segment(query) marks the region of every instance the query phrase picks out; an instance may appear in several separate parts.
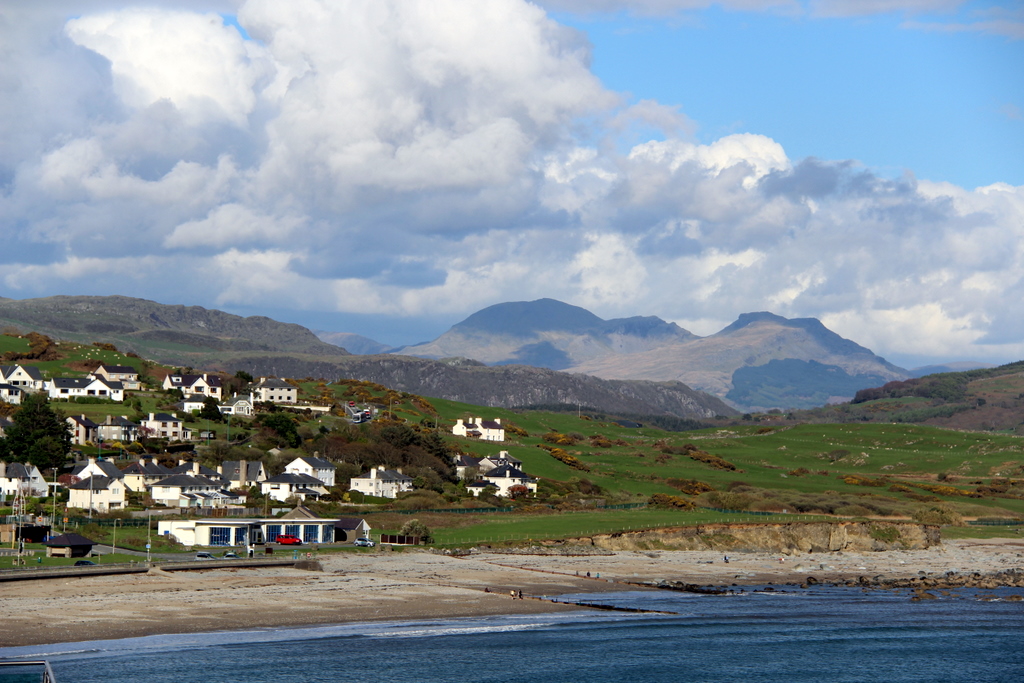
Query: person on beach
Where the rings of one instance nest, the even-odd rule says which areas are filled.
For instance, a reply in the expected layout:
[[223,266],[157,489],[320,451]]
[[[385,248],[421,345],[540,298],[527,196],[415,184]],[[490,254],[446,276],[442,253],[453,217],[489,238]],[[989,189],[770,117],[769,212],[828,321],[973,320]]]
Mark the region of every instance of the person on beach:
[[518,592],[518,598],[519,600],[523,600],[523,594],[521,588]]
[[515,590],[510,590],[510,594],[513,601],[514,600],[516,599],[516,595]]

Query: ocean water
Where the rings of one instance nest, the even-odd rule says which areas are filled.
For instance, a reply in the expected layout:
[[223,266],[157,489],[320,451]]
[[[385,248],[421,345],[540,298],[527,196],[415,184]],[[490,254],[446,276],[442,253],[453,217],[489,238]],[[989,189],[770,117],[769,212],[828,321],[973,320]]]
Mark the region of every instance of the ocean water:
[[357,624],[150,637],[49,646],[0,649],[0,658],[39,657],[49,658],[59,683],[181,682],[196,681],[267,683],[417,682],[641,683],[646,681],[927,682],[1016,682],[1024,680],[1024,603],[1005,600],[1021,590],[959,591],[935,600],[912,602],[908,592],[863,591],[849,588],[817,587],[717,596],[664,592],[627,592],[562,598],[671,612],[667,614],[639,614],[585,610],[576,613]]

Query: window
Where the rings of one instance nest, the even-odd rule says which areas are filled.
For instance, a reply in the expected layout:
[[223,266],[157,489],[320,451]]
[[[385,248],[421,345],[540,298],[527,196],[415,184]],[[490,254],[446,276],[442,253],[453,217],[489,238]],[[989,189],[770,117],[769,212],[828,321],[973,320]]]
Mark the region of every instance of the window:
[[333,525],[325,524],[322,528],[322,543],[330,543],[334,542],[334,529]]
[[284,529],[286,535],[291,535],[299,537],[301,532],[301,525],[296,524],[294,525],[285,525]]
[[248,527],[239,527],[235,529],[235,545],[247,545],[248,531]]
[[320,525],[304,525],[303,536],[303,541],[306,543],[315,543],[319,542],[319,531]]
[[230,545],[231,533],[231,529],[228,527],[210,527],[210,545]]
[[281,525],[277,524],[271,524],[266,527],[266,542],[274,542],[281,533]]

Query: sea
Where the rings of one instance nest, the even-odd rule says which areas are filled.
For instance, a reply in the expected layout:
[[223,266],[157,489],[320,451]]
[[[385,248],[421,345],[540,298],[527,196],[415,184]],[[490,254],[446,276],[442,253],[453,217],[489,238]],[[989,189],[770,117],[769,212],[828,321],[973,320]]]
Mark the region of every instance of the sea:
[[158,636],[0,649],[0,659],[48,658],[59,683],[182,682],[310,683],[319,682],[643,683],[647,681],[762,682],[1016,682],[1024,681],[1024,602],[1014,601],[1021,589],[934,591],[935,599],[912,600],[913,592],[817,586],[809,587],[750,587],[725,596],[655,591],[568,595],[557,599],[658,613],[584,609],[569,613],[355,623],[310,627]]

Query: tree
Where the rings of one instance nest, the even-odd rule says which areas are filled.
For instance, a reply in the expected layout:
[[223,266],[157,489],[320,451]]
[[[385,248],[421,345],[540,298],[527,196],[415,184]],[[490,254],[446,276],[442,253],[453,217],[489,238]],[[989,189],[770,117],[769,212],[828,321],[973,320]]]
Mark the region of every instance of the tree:
[[63,414],[50,406],[48,398],[45,394],[27,394],[23,400],[20,408],[12,417],[13,425],[6,430],[6,438],[0,440],[0,457],[15,461],[34,465],[42,471],[63,466],[71,449],[71,433]]
[[259,419],[263,427],[271,429],[285,442],[287,446],[296,447],[302,442],[297,432],[297,426],[294,420],[288,415],[284,413],[272,413],[264,415]]
[[429,528],[417,519],[412,519],[405,523],[399,531],[399,535],[408,536],[418,536],[421,543],[428,544],[433,541]]
[[202,419],[218,422],[222,421],[223,417],[220,411],[218,402],[213,396],[207,396],[204,400],[203,406],[199,413],[198,417]]

